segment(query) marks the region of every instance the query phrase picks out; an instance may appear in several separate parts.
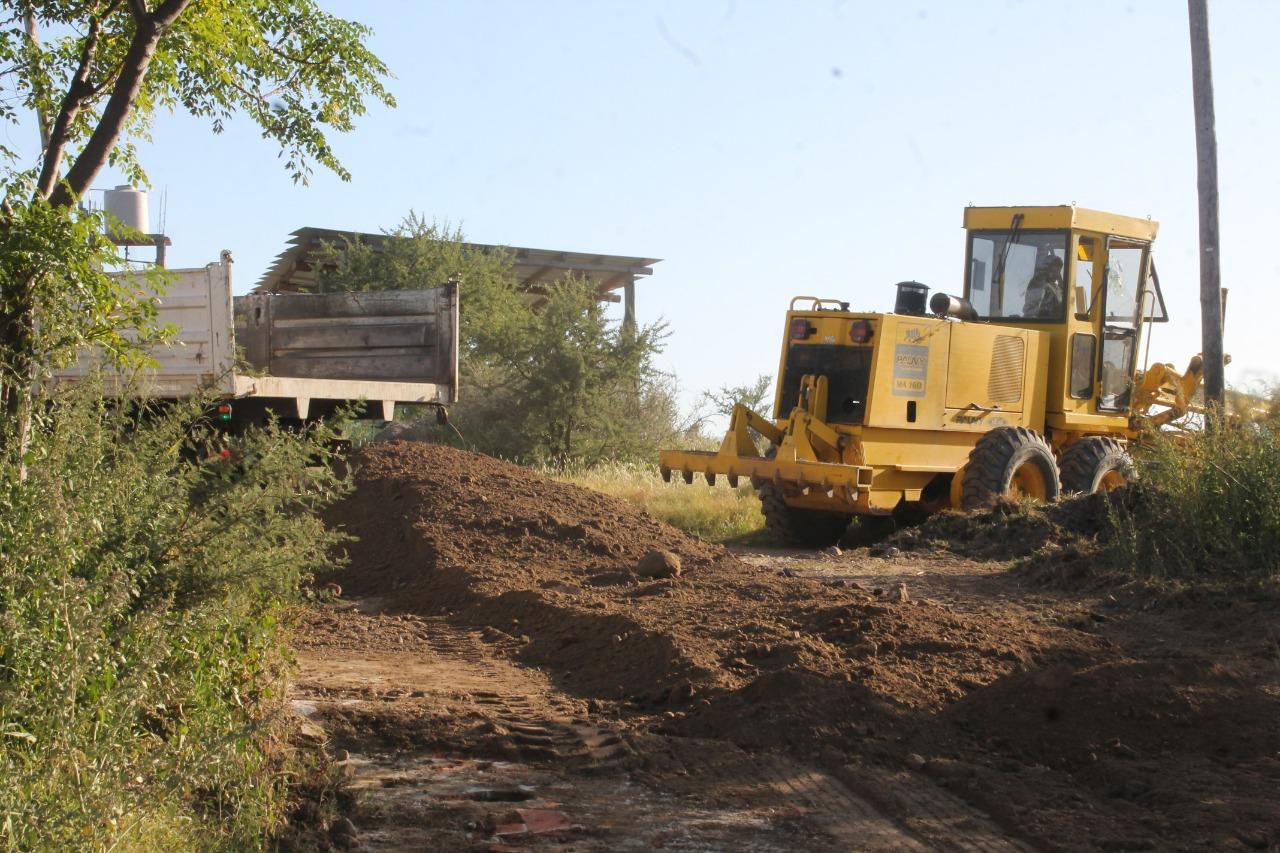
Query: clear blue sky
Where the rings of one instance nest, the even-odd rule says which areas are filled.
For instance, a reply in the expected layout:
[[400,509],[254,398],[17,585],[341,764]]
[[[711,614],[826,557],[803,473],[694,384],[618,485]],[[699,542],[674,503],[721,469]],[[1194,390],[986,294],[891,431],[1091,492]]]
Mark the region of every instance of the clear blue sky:
[[[305,224],[368,231],[392,225],[410,209],[459,224],[475,241],[664,258],[638,288],[639,318],[671,325],[661,366],[677,374],[685,394],[775,371],[784,309],[793,294],[836,296],[864,309],[889,310],[894,282],[912,278],[955,293],[960,288],[963,255],[962,208],[971,204],[1077,204],[1160,220],[1157,258],[1173,322],[1157,331],[1151,355],[1181,364],[1199,348],[1196,185],[1186,8],[1179,0],[1070,2],[997,0],[954,2],[498,2],[494,0],[330,2],[325,7],[374,27],[373,48],[392,68],[399,109],[373,111],[353,133],[332,141],[354,178],[350,184],[318,172],[309,188],[293,186],[268,144],[245,122],[213,137],[204,123],[183,117],[162,119],[143,155],[157,193],[165,191],[172,266],[201,265],[233,249],[241,292],[257,280],[292,230]],[[1270,0],[1210,3],[1220,147],[1223,280],[1231,289],[1227,328],[1234,383],[1275,375],[1277,289],[1280,284],[1280,3]]]

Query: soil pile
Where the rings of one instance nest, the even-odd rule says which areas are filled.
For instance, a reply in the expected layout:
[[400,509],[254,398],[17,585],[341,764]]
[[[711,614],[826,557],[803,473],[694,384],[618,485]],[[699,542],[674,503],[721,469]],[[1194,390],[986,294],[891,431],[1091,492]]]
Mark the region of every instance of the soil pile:
[[968,559],[999,561],[1016,561],[1019,567],[1033,569],[1040,575],[1067,579],[1084,570],[1084,564],[1106,551],[1111,528],[1109,498],[1106,494],[1070,496],[1048,505],[1033,505],[1011,501],[998,502],[988,510],[966,513],[948,511],[931,516],[918,526],[900,530],[885,543],[903,550],[936,552],[945,551]]
[[[668,724],[691,733],[729,734],[748,746],[813,745],[818,735],[863,738],[869,726],[888,735],[916,711],[936,711],[976,688],[1031,665],[1092,644],[1086,636],[1049,627],[1033,629],[1010,616],[957,614],[938,606],[844,585],[783,576],[744,564],[722,549],[671,528],[625,502],[539,476],[523,467],[442,446],[395,442],[371,445],[354,458],[356,492],[331,512],[331,519],[359,538],[349,546],[351,566],[336,579],[350,596],[373,597],[388,611],[452,615],[461,624],[486,626],[491,642],[509,645],[520,659],[547,668],[579,695],[651,713],[680,708],[683,714]],[[677,555],[683,568],[679,577],[649,579],[636,572],[638,562],[653,548]]]
[[[745,564],[724,550],[666,526],[628,504],[486,457],[426,443],[373,444],[354,457],[356,491],[329,515],[358,539],[349,546],[350,566],[331,579],[383,612],[444,616],[459,627],[480,628],[494,652],[540,669],[587,714],[607,714],[620,726],[732,741],[742,746],[918,769],[984,807],[1008,827],[1040,839],[1063,838],[1062,849],[1238,846],[1228,812],[1251,843],[1280,800],[1276,696],[1198,655],[1148,642],[1140,654],[1117,644],[1121,614],[1104,615],[1094,603],[1082,630],[1064,626],[1069,620],[1001,604],[962,613],[894,589],[877,591],[839,580],[816,580]],[[974,517],[941,516],[894,539],[902,550],[948,549],[997,559],[996,573],[1011,560],[1074,546],[1083,561],[1105,515],[1105,505],[1083,499],[1046,513],[1000,508]],[[641,558],[656,548],[680,561],[679,576],[652,579],[635,571]]]

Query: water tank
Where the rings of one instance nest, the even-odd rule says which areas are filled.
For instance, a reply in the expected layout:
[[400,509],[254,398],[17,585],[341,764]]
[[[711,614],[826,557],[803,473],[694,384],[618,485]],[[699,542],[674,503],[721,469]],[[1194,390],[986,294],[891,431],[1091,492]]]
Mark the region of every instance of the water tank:
[[120,185],[112,189],[106,190],[104,194],[104,209],[108,216],[108,221],[115,220],[127,227],[143,233],[149,233],[148,196],[146,191],[137,189],[130,185]]

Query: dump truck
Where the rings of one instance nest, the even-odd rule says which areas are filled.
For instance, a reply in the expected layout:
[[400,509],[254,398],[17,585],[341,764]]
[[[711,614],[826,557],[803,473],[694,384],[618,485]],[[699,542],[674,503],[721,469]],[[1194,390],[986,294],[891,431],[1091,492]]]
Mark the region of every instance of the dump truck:
[[748,477],[760,494],[768,528],[792,544],[817,547],[837,542],[855,516],[869,526],[949,508],[976,508],[1003,496],[1051,501],[1064,492],[1091,492],[1116,488],[1131,475],[1130,444],[1147,429],[1158,428],[1188,413],[1203,370],[1199,355],[1181,373],[1168,363],[1147,364],[1151,325],[1168,319],[1151,250],[1159,225],[1153,221],[1070,206],[970,207],[965,210],[966,250],[963,294],[933,293],[918,281],[900,282],[891,313],[857,312],[838,299],[797,295],[787,310],[772,419],[738,404],[718,452],[663,450],[658,463],[665,480],[678,473],[687,484],[699,473],[712,485],[720,475],[733,485]]
[[[170,341],[149,351],[155,365],[128,379],[127,392],[155,400],[174,400],[209,391],[218,399],[217,422],[232,431],[274,416],[285,423],[304,423],[330,416],[342,406],[371,419],[393,421],[398,403],[434,406],[442,416],[458,394],[458,284],[450,282],[437,287],[395,291],[232,295],[232,255],[224,250],[219,261],[204,267],[166,270],[167,283],[156,299],[159,322],[177,329]],[[59,372],[58,381],[74,381],[93,368],[93,353],[85,353],[77,365]],[[147,279],[142,275],[132,274],[140,290],[147,291]]]

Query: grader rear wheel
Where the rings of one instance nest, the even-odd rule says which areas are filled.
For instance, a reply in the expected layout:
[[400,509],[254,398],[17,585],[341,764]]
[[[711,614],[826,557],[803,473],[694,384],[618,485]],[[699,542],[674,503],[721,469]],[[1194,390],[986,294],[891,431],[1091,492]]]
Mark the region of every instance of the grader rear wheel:
[[769,531],[786,543],[802,547],[820,548],[836,544],[844,534],[852,519],[852,515],[793,507],[786,504],[782,490],[770,482],[759,486],[762,513]]
[[1108,492],[1120,487],[1132,479],[1132,460],[1123,445],[1114,439],[1094,436],[1081,439],[1067,447],[1061,458],[1061,483],[1064,491],[1082,493]]
[[987,506],[999,497],[1026,498],[1042,502],[1056,500],[1061,490],[1058,466],[1049,445],[1040,435],[1027,428],[1002,427],[991,431],[982,436],[972,450],[964,473],[961,502],[964,509],[975,509]]

